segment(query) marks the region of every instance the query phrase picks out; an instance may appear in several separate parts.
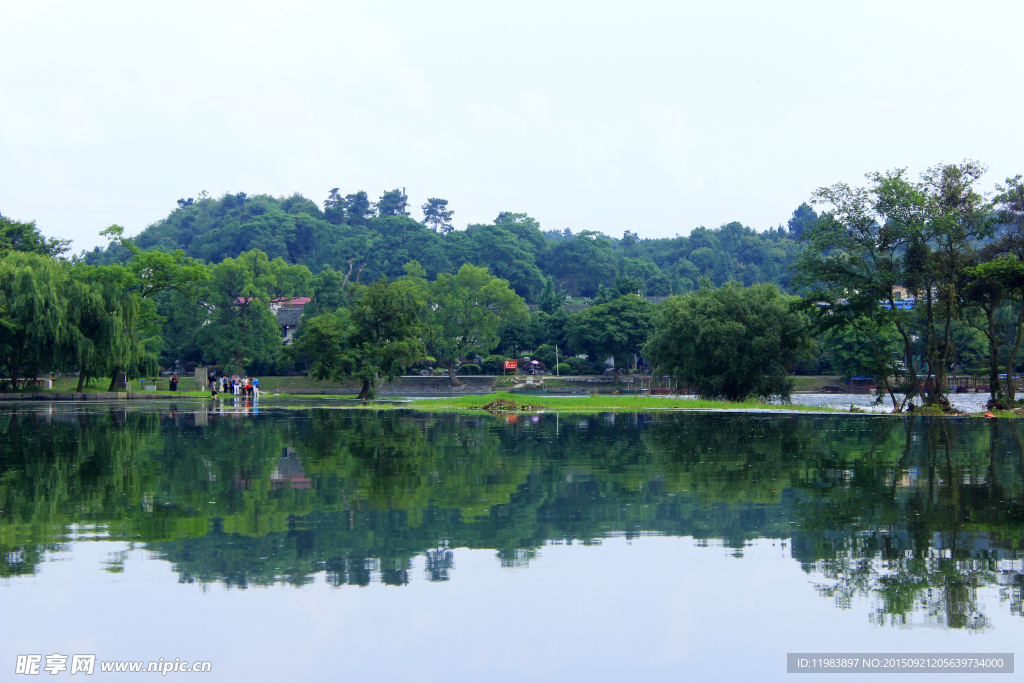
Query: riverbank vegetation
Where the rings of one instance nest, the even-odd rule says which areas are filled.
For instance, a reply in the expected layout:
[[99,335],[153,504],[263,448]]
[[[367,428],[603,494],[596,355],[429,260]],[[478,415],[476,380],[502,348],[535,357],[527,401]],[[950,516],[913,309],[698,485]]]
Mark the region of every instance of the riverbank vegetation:
[[570,397],[543,395],[497,393],[493,394],[422,399],[415,399],[403,405],[417,410],[474,411],[507,412],[536,411],[572,413],[658,411],[675,410],[774,410],[816,412],[835,412],[829,409],[785,404],[768,404],[754,400],[736,401],[719,401],[690,398],[643,396],[621,396],[607,395]]
[[[992,407],[1016,407],[1015,385],[1004,377],[1019,368],[1024,337],[1024,191],[1020,176],[1009,179],[991,197],[977,189],[985,167],[970,161],[934,167],[915,182],[902,170],[871,174],[863,189],[840,184],[822,188],[800,207],[783,227],[756,232],[734,223],[672,239],[647,240],[626,229],[621,239],[590,232],[546,230],[526,214],[503,212],[491,223],[453,229],[453,209],[436,197],[423,205],[423,222],[412,219],[404,194],[391,190],[372,203],[364,192],[331,191],[321,208],[308,199],[238,195],[182,200],[172,214],[129,239],[118,225],[104,230],[110,246],[68,258],[66,241],[44,239],[35,225],[0,217],[0,363],[13,389],[44,372],[75,373],[79,391],[100,376],[154,377],[161,369],[212,365],[224,371],[269,376],[300,372],[327,382],[356,381],[362,397],[371,397],[379,381],[404,373],[445,374],[456,387],[465,374],[501,374],[509,358],[559,374],[654,372],[711,399],[783,398],[793,389],[792,373],[874,377],[899,412],[917,397],[927,406],[948,409],[949,374],[981,374],[992,390]],[[297,297],[309,298],[286,344],[275,311]]]

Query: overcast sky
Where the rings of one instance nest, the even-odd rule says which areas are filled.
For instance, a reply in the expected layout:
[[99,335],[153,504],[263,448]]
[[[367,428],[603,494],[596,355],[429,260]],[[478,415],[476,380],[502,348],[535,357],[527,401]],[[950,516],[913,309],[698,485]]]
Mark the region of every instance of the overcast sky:
[[1024,2],[618,2],[380,2],[364,3],[0,2],[0,214],[35,221],[46,235],[74,238],[76,249],[99,245],[98,230],[117,222],[134,234],[198,191],[285,195],[298,191],[320,204],[332,187],[378,196],[386,189],[406,187],[415,218],[427,197],[448,198],[457,226],[491,220],[502,210],[530,213],[547,228],[668,236],[735,220],[760,230],[782,223],[816,187],[841,181],[860,182],[865,172],[903,166],[916,173],[938,162],[977,158],[991,167],[983,189],[1024,170],[1024,98],[1020,39]]

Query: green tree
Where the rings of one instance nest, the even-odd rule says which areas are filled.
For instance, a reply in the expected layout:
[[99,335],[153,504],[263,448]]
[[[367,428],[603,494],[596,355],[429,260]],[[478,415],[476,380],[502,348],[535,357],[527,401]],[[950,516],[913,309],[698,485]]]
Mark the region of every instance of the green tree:
[[[974,268],[965,271],[971,291],[967,293],[968,303],[980,293],[973,288],[980,283],[982,287],[981,293],[989,297],[998,291],[1017,309],[1005,364],[1008,376],[1013,374],[1024,336],[1024,185],[1019,175],[1006,180],[1006,184],[997,186],[999,193],[994,200],[998,222],[1002,231],[1000,237],[982,250],[983,261]],[[1014,403],[1016,388],[1014,381],[1007,381],[1005,388],[1007,398],[1010,403]],[[992,331],[996,325],[987,325],[986,335],[990,342],[990,353],[995,357],[999,352],[998,346],[992,347]],[[986,321],[988,323],[988,310],[984,309]]]
[[453,232],[446,237],[445,246],[452,263],[468,263],[485,268],[494,276],[507,280],[516,293],[528,300],[536,300],[543,287],[543,276],[537,264],[538,252],[546,246],[536,222],[524,214],[513,214],[504,211],[492,224],[470,224],[465,231]]
[[571,316],[567,324],[566,337],[573,354],[586,353],[591,362],[601,361],[610,356],[614,357],[617,367],[630,367],[630,355],[640,352],[654,328],[654,306],[635,294],[627,294],[609,302],[588,307],[580,314]]
[[42,235],[36,226],[34,221],[22,222],[0,216],[0,256],[9,251],[18,251],[58,257],[69,251],[71,240],[62,239],[46,238]]
[[510,289],[508,281],[490,275],[486,269],[464,264],[455,275],[442,273],[429,285],[424,313],[426,324],[425,342],[429,353],[448,369],[449,377],[454,386],[461,386],[454,369],[457,360],[472,351],[487,356],[499,343],[499,325],[529,318],[529,310],[522,298]]
[[[450,270],[450,262],[445,245],[445,238],[412,218],[401,215],[391,215],[371,219],[369,223],[373,235],[372,245],[362,257],[367,269],[362,277],[367,280],[375,280],[382,276],[386,276],[390,279],[401,277],[404,273],[404,265],[413,259],[419,261],[431,275]],[[359,280],[358,275],[353,278]]]
[[1020,174],[1006,179],[1005,185],[1001,184],[997,185],[998,194],[994,200],[998,215],[999,224],[1005,228],[1014,229],[1019,232],[1024,226],[1024,178]]
[[527,350],[535,349],[543,338],[544,326],[542,318],[549,318],[546,314],[540,312],[525,316],[516,316],[502,321],[498,327],[498,337],[497,352],[513,357],[517,357]]
[[381,196],[375,206],[379,217],[390,216],[407,216],[407,198],[402,190],[397,188],[390,191],[385,191]]
[[109,374],[112,378],[109,390],[113,390],[122,371],[129,377],[155,374],[157,369],[157,353],[160,348],[156,310],[152,301],[146,299],[139,289],[155,276],[144,272],[142,279],[130,268],[118,265],[92,266],[78,263],[71,272],[68,318],[72,325],[72,334],[68,344],[69,359],[79,371],[78,392],[84,391],[85,379]]
[[803,317],[791,309],[796,297],[783,296],[773,284],[758,284],[746,288],[734,282],[717,289],[706,283],[695,293],[672,297],[663,304],[656,319],[655,329],[645,347],[646,354],[661,372],[667,372],[691,386],[696,386],[703,397],[738,401],[751,396],[788,398],[792,383],[788,376],[789,368],[805,354],[810,345],[809,327]]
[[303,317],[303,333],[297,337],[290,351],[293,355],[301,355],[309,358],[309,375],[321,380],[329,379],[334,380],[346,379],[352,376],[358,365],[357,360],[350,352],[349,338],[352,333],[351,326],[351,319],[348,309],[340,308],[334,311],[322,312],[315,316]]
[[615,286],[615,291],[618,297],[625,296],[629,294],[639,295],[643,288],[643,281],[639,278],[626,275],[616,277]]
[[343,308],[321,314],[307,321],[305,332],[296,343],[296,351],[312,358],[310,373],[318,379],[356,378],[362,381],[359,399],[373,398],[378,375],[393,379],[422,355],[420,312],[424,304],[414,283],[407,281],[388,282],[385,277],[371,285],[357,288],[353,298],[351,311]]
[[361,190],[345,196],[345,220],[351,226],[363,226],[367,224],[368,220],[374,216],[374,205],[369,201],[367,193]]
[[[963,304],[963,318],[972,327],[985,335],[988,344],[989,378],[991,398],[989,404],[994,405],[1002,396],[1000,376],[1000,348],[1003,336],[1002,321],[999,314],[1009,296],[1013,281],[1024,281],[1024,270],[1013,257],[1006,256],[966,268],[962,290]],[[1008,368],[1008,377],[1012,375],[1012,368]]]
[[[159,335],[159,323],[166,321],[158,311],[160,299],[168,300],[173,292],[190,302],[198,300],[200,284],[209,278],[209,271],[205,265],[187,256],[179,249],[169,253],[157,250],[144,251],[124,235],[123,227],[115,224],[99,233],[118,243],[130,255],[123,265],[90,266],[79,262],[77,270],[81,279],[100,291],[109,319],[105,322],[97,321],[89,325],[102,342],[89,347],[95,355],[89,361],[82,355],[79,362],[79,392],[87,376],[94,376],[98,359],[102,370],[110,373],[111,383],[108,391],[113,391],[120,372],[127,368],[130,377],[140,373],[154,374],[157,366],[155,356],[164,345]],[[124,331],[116,331],[119,324]]]
[[424,214],[424,223],[430,226],[434,231],[442,234],[446,234],[452,231],[453,227],[451,222],[454,212],[448,209],[448,200],[437,198],[430,198],[421,207]]
[[909,283],[924,294],[926,325],[926,359],[930,373],[927,400],[937,405],[949,406],[944,392],[951,359],[954,355],[953,323],[961,314],[960,306],[966,282],[966,268],[972,264],[976,242],[993,236],[994,223],[990,205],[973,187],[987,169],[973,160],[934,167],[922,174],[922,187],[925,198],[925,240],[911,248],[910,254],[924,253],[930,246],[930,258],[923,263],[911,263]]
[[71,335],[68,313],[67,285],[69,280],[67,263],[34,252],[12,251],[0,256],[0,361],[16,390],[21,383],[34,379],[39,372],[58,366]]
[[793,213],[788,222],[788,230],[789,234],[798,239],[802,237],[805,232],[817,222],[818,216],[811,206],[804,202]]
[[639,238],[637,234],[629,230],[625,230],[622,238],[619,243],[619,245],[627,255],[633,254],[632,253],[639,241]]
[[670,278],[662,272],[658,272],[647,279],[644,289],[645,296],[670,296],[672,293],[672,283]]
[[340,225],[345,223],[346,213],[346,201],[344,197],[340,195],[339,188],[332,188],[329,192],[329,196],[323,203],[324,208],[323,211],[325,218],[331,223],[335,225]]
[[612,243],[608,238],[593,231],[582,231],[575,235],[571,241],[558,242],[551,248],[545,261],[545,269],[559,282],[565,284],[568,291],[575,296],[596,296],[600,285],[613,282],[618,274]]
[[346,291],[346,287],[351,277],[354,265],[350,262],[348,272],[344,274],[329,267],[325,268],[314,277],[311,284],[312,294],[311,300],[304,309],[303,316],[314,317],[323,313],[332,312],[349,305],[349,292]]
[[539,298],[538,303],[539,309],[543,312],[549,315],[553,315],[562,309],[566,301],[566,293],[563,285],[556,290],[554,284],[554,279],[550,276],[544,277],[544,287]]
[[209,311],[209,323],[200,330],[199,339],[205,360],[232,367],[240,373],[246,367],[267,366],[276,360],[281,348],[281,334],[269,306],[274,299],[306,294],[312,277],[306,266],[292,266],[279,259],[269,260],[266,254],[257,249],[242,254],[237,258],[228,258],[211,268],[211,278],[202,286],[201,295]]
[[906,392],[901,400],[897,398],[896,392],[900,390],[906,373],[903,363],[899,360],[902,348],[902,340],[892,323],[880,329],[875,327],[879,321],[869,318],[856,318],[840,324],[838,320],[833,325],[826,325],[821,339],[832,367],[847,378],[858,375],[868,375],[876,378],[879,396],[884,389],[893,403],[893,412],[901,412],[911,397]]
[[[926,405],[948,407],[945,377],[954,355],[953,322],[959,315],[966,267],[970,265],[976,241],[992,234],[991,211],[972,187],[985,169],[974,162],[930,168],[918,184],[906,180],[904,170],[867,174],[871,184],[866,188],[852,188],[842,183],[816,191],[813,201],[829,206],[805,236],[809,246],[796,265],[794,281],[806,294],[807,307],[816,308],[821,316],[836,315],[845,320],[870,319],[874,329],[884,329],[891,322],[901,335],[913,390],[921,395]],[[925,377],[921,377],[912,362],[916,337],[924,338]],[[897,306],[896,286],[903,286],[918,296],[912,311]],[[913,320],[921,320],[916,334],[912,328]]]

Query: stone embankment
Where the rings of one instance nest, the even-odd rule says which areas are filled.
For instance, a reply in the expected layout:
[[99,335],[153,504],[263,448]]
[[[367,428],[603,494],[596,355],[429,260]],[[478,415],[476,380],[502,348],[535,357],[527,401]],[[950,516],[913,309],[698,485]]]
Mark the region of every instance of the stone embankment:
[[[383,382],[378,386],[377,395],[382,396],[431,396],[441,394],[485,394],[493,392],[497,376],[459,376],[462,386],[454,387],[447,376],[403,376],[391,382]],[[112,400],[195,399],[200,397],[187,396],[173,392],[100,392],[88,393],[66,392],[10,392],[0,393],[0,401],[65,401]],[[361,388],[359,384],[347,384],[336,387],[290,388],[283,391],[290,395],[322,395],[357,394]],[[274,392],[263,390],[263,397],[272,396]]]

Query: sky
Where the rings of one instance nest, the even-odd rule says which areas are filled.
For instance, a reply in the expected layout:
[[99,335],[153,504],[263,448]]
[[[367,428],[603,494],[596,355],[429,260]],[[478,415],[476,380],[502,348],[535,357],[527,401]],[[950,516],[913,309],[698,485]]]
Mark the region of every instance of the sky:
[[44,235],[74,239],[75,250],[106,243],[97,232],[116,222],[133,235],[200,191],[287,195],[298,192],[321,204],[332,187],[377,197],[390,188],[406,188],[414,218],[428,197],[448,198],[456,226],[491,221],[501,211],[526,212],[548,229],[597,230],[619,237],[628,228],[643,237],[665,237],[736,220],[759,230],[784,223],[818,186],[859,182],[870,171],[904,167],[915,175],[935,164],[976,158],[989,166],[981,190],[1024,171],[1024,88],[1021,81],[1019,27],[1024,25],[1024,2],[997,2],[475,2],[20,2],[0,1],[0,215],[36,222]]

